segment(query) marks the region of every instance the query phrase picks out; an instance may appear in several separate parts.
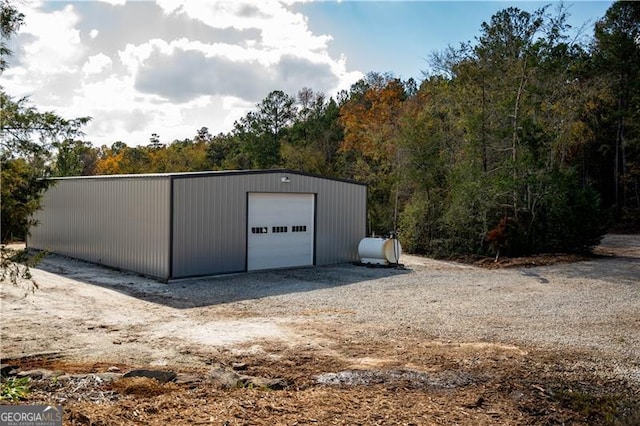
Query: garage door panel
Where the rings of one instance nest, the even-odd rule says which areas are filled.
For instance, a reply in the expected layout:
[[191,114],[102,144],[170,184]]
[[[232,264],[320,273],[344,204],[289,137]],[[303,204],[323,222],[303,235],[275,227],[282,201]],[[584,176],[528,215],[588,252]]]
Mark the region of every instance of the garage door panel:
[[250,193],[248,197],[247,261],[247,270],[268,269],[312,265],[314,250],[314,232],[315,198],[314,194],[268,193]]

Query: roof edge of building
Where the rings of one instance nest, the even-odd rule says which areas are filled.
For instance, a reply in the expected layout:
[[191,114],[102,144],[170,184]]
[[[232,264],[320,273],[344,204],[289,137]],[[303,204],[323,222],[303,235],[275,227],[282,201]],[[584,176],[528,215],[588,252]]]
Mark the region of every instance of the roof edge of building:
[[331,177],[288,169],[247,169],[245,170],[230,170],[208,171],[184,172],[155,173],[133,174],[98,175],[84,176],[52,177],[51,180],[81,180],[104,179],[143,179],[160,178],[179,179],[218,176],[245,175],[250,174],[291,174],[341,182],[367,186],[365,182],[343,178]]

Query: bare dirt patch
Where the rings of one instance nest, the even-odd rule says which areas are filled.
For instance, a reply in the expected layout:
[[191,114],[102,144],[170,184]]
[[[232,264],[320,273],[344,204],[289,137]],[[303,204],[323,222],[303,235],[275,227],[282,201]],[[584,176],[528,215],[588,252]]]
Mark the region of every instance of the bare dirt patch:
[[[569,264],[488,270],[457,263],[405,256],[405,269],[360,268],[352,265],[268,272],[174,282],[166,284],[53,255],[33,272],[41,288],[25,297],[21,289],[2,285],[2,359],[23,371],[43,369],[56,374],[34,374],[28,403],[63,404],[66,425],[177,424],[469,424],[477,425],[582,424],[640,424],[640,239],[636,236],[608,236],[600,247],[600,257]],[[139,367],[177,372],[179,380],[164,384],[148,378],[121,378],[117,375]],[[265,380],[229,387],[213,380],[211,372],[222,368]],[[269,385],[271,379],[279,379],[277,388]]]
[[471,265],[488,269],[547,266],[551,265],[571,263],[593,259],[593,255],[585,255],[569,253],[554,253],[517,257],[501,257],[497,259],[491,257],[472,255],[455,257],[451,260]]
[[567,253],[551,253],[517,257],[509,257],[503,256],[498,258],[475,255],[459,256],[449,259],[454,261],[488,269],[492,269],[547,266],[552,265],[572,263],[592,260],[599,257],[621,257],[640,258],[640,249],[635,245],[635,241],[639,238],[638,235],[610,234],[604,238],[602,243],[589,254]]
[[[111,384],[98,384],[88,387],[73,381],[65,382],[35,381],[31,402],[63,403],[68,424],[114,425],[139,424],[161,425],[168,424],[442,424],[492,425],[497,424],[604,424],[608,421],[632,425],[638,414],[637,392],[621,381],[603,380],[587,370],[576,367],[579,357],[567,359],[566,354],[532,353],[515,348],[495,345],[464,345],[406,340],[401,346],[378,342],[342,346],[343,356],[336,358],[323,351],[295,349],[278,345],[264,347],[264,355],[241,355],[225,352],[217,360],[223,363],[243,362],[250,373],[284,378],[289,385],[282,391],[265,388],[222,388],[209,383],[190,385],[161,384],[151,379],[122,379]],[[202,378],[207,377],[207,369],[195,369],[188,372]],[[53,368],[70,368],[69,364],[60,365],[48,364]],[[372,366],[371,359],[381,360]],[[71,369],[82,369],[80,363]]]

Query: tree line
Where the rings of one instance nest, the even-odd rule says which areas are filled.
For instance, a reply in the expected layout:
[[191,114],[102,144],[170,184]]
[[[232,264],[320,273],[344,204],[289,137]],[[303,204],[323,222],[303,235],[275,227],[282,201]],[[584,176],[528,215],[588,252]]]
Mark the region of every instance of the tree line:
[[368,183],[369,233],[381,234],[398,230],[403,246],[412,252],[444,257],[463,253],[520,255],[540,252],[588,250],[614,225],[637,231],[640,223],[640,3],[617,1],[598,22],[589,40],[580,42],[568,26],[566,10],[561,6],[528,12],[512,7],[500,11],[483,24],[477,40],[431,54],[422,81],[402,80],[390,74],[371,73],[333,98],[306,87],[293,96],[276,89],[236,122],[230,132],[212,135],[205,126],[186,139],[164,142],[155,132],[145,144],[134,147],[118,142],[99,148],[82,139],[81,127],[89,118],[66,120],[39,112],[24,99],[15,101],[2,91],[3,134],[2,157],[2,239],[25,237],[28,214],[38,207],[39,196],[48,182],[37,178],[52,176],[199,171],[204,170],[286,168],[333,177],[353,179]]

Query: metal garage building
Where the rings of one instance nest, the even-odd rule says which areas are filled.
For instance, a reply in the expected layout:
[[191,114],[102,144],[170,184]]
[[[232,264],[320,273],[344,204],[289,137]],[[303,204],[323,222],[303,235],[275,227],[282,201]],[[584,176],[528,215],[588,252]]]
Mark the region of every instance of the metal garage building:
[[358,260],[358,244],[366,233],[366,185],[357,182],[327,178],[286,170],[235,171],[78,177],[59,178],[44,196],[41,210],[34,217],[40,223],[33,228],[27,243],[30,248],[45,250],[166,280],[176,278],[254,270],[328,264]]

